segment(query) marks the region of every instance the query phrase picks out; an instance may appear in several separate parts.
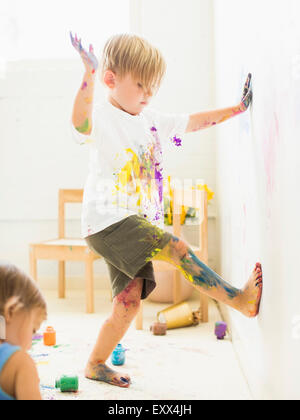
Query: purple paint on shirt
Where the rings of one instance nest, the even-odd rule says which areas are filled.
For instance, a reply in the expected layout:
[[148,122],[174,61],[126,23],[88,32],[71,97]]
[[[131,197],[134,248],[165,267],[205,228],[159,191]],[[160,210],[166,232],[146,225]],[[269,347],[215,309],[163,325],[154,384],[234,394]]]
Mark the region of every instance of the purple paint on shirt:
[[162,154],[162,150],[157,128],[153,125],[150,130],[151,130],[153,136],[155,141],[154,148],[154,153],[155,159],[154,166],[154,173],[155,181],[159,195],[159,203],[157,203],[156,213],[154,219],[155,220],[163,220],[163,211],[162,207],[163,203],[163,177]]
[[87,86],[87,82],[84,82],[82,85],[81,89],[84,90]]
[[163,178],[162,157],[162,152],[160,142],[157,135],[157,131],[156,127],[153,126],[151,129],[154,135],[154,137],[156,141],[156,146],[155,144],[157,154],[159,157],[159,161],[155,163],[155,177],[156,183],[158,187],[160,202],[162,202],[163,198]]
[[182,146],[182,141],[179,137],[178,139],[177,136],[174,136],[172,140],[172,141],[177,147]]

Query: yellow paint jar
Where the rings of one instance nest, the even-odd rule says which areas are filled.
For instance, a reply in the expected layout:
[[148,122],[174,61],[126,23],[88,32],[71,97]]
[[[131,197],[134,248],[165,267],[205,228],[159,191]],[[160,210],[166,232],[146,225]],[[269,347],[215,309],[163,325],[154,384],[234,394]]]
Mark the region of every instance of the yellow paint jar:
[[157,317],[159,322],[165,322],[167,325],[167,329],[170,329],[184,327],[194,325],[194,318],[192,310],[187,302],[183,302],[178,304],[173,305],[167,308],[162,311],[158,312]]

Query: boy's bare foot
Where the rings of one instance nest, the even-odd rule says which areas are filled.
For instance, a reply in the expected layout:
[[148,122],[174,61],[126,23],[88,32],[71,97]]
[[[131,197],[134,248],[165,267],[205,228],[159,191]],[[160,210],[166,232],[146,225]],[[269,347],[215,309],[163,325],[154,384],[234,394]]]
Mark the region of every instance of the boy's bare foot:
[[250,318],[256,317],[258,315],[262,292],[262,271],[260,263],[256,263],[256,265],[245,287],[242,292],[241,299],[241,304],[240,311],[245,315]]
[[98,363],[94,363],[88,362],[87,366],[85,370],[85,377],[89,379],[106,382],[113,385],[121,387],[128,388],[131,382],[130,377],[126,374],[117,372],[111,369],[105,364],[100,362]]

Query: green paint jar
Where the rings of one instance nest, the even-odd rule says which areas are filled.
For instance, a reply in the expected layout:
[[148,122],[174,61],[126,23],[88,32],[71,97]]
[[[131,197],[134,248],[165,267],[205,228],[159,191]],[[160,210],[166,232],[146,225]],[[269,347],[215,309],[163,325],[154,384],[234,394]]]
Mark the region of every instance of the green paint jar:
[[78,377],[76,376],[73,377],[69,376],[62,376],[61,378],[56,380],[55,387],[56,388],[60,388],[61,392],[73,392],[78,391],[79,383]]

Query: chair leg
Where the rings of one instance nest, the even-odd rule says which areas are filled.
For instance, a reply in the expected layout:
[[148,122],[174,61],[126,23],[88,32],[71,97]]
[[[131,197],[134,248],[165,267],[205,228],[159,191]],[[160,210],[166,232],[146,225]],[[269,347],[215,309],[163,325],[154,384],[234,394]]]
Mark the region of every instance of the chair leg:
[[203,323],[207,323],[208,321],[208,296],[205,295],[201,293],[200,296],[200,304],[202,317],[202,321]]
[[29,252],[29,263],[30,275],[34,281],[35,280],[37,283],[37,261],[35,256],[35,252],[33,247],[30,247]]
[[181,290],[181,274],[179,270],[177,269],[174,270],[173,285],[173,303],[176,304],[180,302]]
[[86,263],[86,306],[86,312],[89,313],[94,313],[94,289],[93,268],[93,259],[89,258],[87,258]]
[[65,298],[65,262],[63,261],[59,261],[59,280],[58,295],[61,299]]
[[136,329],[139,330],[143,330],[143,302],[141,299],[139,311],[136,317],[135,321]]

